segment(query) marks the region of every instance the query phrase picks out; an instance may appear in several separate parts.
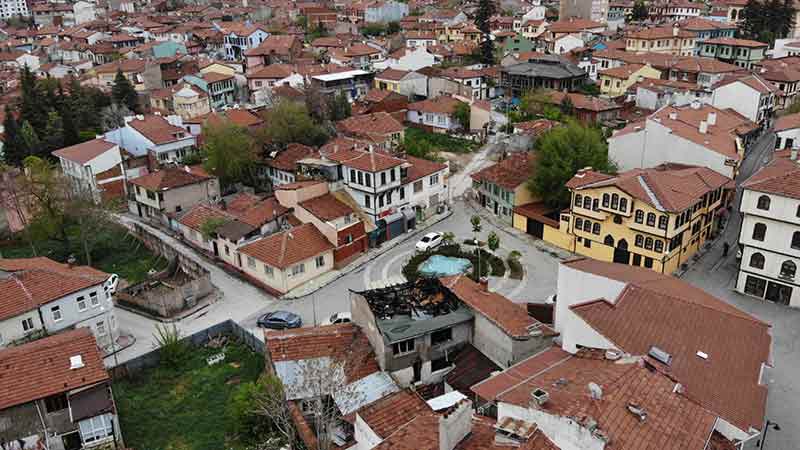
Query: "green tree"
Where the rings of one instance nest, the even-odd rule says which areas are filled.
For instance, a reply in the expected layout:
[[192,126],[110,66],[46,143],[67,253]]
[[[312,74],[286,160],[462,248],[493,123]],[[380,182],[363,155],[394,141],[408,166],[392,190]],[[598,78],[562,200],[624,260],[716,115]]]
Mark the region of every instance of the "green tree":
[[122,72],[120,68],[116,74],[112,88],[112,98],[116,104],[126,107],[134,112],[138,110],[138,96],[133,85]]
[[395,21],[394,21],[387,23],[387,27],[386,30],[388,35],[392,35],[400,32],[401,28],[399,22]]
[[569,120],[566,125],[554,128],[538,138],[535,144],[535,149],[538,154],[537,162],[528,182],[528,188],[533,194],[537,195],[548,205],[554,208],[561,208],[569,204],[569,192],[565,185],[567,181],[573,177],[577,171],[585,167],[591,167],[598,172],[613,173],[616,169],[613,163],[608,159],[607,145],[601,131],[596,128],[585,127],[573,120]]
[[69,206],[66,196],[70,191],[68,183],[65,178],[49,160],[29,155],[23,162],[26,172],[23,190],[28,197],[28,206],[32,219],[29,225],[34,240],[41,240],[52,239],[62,243],[64,254],[69,254],[70,248],[70,240],[68,232],[69,219],[67,213]]
[[480,45],[481,62],[490,65],[494,63],[494,42],[491,38],[491,33],[490,20],[497,10],[495,3],[491,0],[479,0],[478,8],[475,19],[476,26],[482,33],[482,39]]
[[489,248],[492,252],[496,251],[499,248],[500,244],[500,240],[498,235],[493,231],[488,235],[487,240],[487,244]]
[[266,125],[259,130],[256,140],[259,144],[276,146],[282,148],[291,143],[299,143],[312,146],[318,146],[324,144],[328,137],[324,130],[318,125],[314,123],[305,106],[299,103],[288,101],[281,101],[275,107],[268,111],[264,115]]
[[346,94],[343,92],[336,95],[328,97],[328,109],[330,116],[330,120],[335,121],[339,121],[351,116],[352,112],[351,105],[347,98]]
[[4,129],[3,158],[6,164],[20,167],[24,158],[28,156],[27,150],[21,141],[21,130],[14,113],[9,105],[6,104],[4,112],[5,115],[3,123]]
[[470,105],[464,102],[459,102],[456,106],[453,115],[457,122],[461,125],[462,129],[466,130],[470,130],[470,122],[471,110]]
[[519,110],[525,115],[522,120],[528,120],[544,114],[546,107],[552,103],[552,99],[546,90],[542,89],[534,89],[526,92],[523,96],[520,103]]
[[206,159],[204,166],[211,173],[218,177],[223,185],[245,181],[250,176],[256,157],[254,150],[254,141],[245,129],[227,121],[222,123],[206,126],[203,130],[204,143],[202,149]]
[[767,43],[773,44],[775,39],[788,36],[795,23],[795,17],[796,9],[793,2],[789,0],[749,0],[744,9],[740,11],[741,22],[739,30],[743,37]]
[[49,107],[40,86],[37,82],[35,75],[30,70],[26,64],[21,70],[20,75],[20,93],[21,95],[19,108],[20,114],[19,121],[22,122],[28,121],[35,130],[43,130],[47,123]]
[[628,21],[642,21],[646,20],[649,16],[649,11],[647,6],[643,0],[636,0],[634,3],[631,14],[627,18]]
[[64,147],[64,130],[62,118],[57,112],[51,111],[48,115],[47,125],[44,130],[41,141],[40,156],[45,158],[49,157],[50,152]]
[[574,106],[569,96],[566,94],[560,103],[559,108],[562,115],[566,116],[570,116],[574,114]]
[[217,230],[229,221],[225,219],[220,217],[213,217],[206,220],[202,223],[200,227],[200,231],[203,237],[208,240],[212,239],[215,237]]
[[473,215],[470,220],[472,226],[472,230],[475,235],[475,239],[477,242],[477,233],[479,233],[482,229],[481,220],[480,216],[476,215]]
[[41,146],[41,142],[36,132],[30,122],[26,120],[24,121],[20,130],[20,141],[23,147],[25,156],[36,155],[39,153]]

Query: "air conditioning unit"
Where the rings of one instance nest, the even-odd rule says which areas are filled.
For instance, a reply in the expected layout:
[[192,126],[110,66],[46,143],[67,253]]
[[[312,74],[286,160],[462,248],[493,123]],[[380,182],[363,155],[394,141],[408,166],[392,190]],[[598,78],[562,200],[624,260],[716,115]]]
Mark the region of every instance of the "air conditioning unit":
[[531,397],[532,401],[536,403],[539,406],[543,406],[549,399],[549,394],[544,389],[538,388],[531,392]]

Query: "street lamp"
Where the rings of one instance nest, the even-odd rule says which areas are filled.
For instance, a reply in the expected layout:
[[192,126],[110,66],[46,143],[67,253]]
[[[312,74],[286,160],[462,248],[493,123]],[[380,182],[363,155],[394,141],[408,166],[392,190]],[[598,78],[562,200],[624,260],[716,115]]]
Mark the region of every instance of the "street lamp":
[[764,430],[762,436],[760,440],[757,444],[759,450],[763,450],[767,434],[770,427],[771,427],[776,431],[780,431],[781,429],[778,423],[767,420],[765,424]]

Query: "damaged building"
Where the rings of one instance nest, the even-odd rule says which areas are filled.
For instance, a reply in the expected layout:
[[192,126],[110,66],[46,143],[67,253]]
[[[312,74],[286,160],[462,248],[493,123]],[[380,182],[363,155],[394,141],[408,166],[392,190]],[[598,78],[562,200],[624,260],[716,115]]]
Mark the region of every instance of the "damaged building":
[[388,372],[402,385],[439,383],[454,367],[453,361],[456,355],[467,346],[472,346],[499,367],[505,368],[550,346],[556,333],[552,329],[528,316],[525,309],[499,294],[490,291],[486,282],[476,283],[464,275],[437,279],[422,279],[393,286],[351,293],[351,309],[353,320],[365,333],[374,350],[381,369]]

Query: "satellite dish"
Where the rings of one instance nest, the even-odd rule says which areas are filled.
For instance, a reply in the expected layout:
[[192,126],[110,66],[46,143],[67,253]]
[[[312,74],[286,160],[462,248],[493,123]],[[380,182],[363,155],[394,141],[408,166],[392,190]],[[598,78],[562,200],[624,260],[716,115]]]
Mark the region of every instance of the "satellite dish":
[[588,383],[588,389],[593,400],[598,400],[602,399],[603,393],[602,388],[597,384],[593,382],[589,382],[591,383]]

